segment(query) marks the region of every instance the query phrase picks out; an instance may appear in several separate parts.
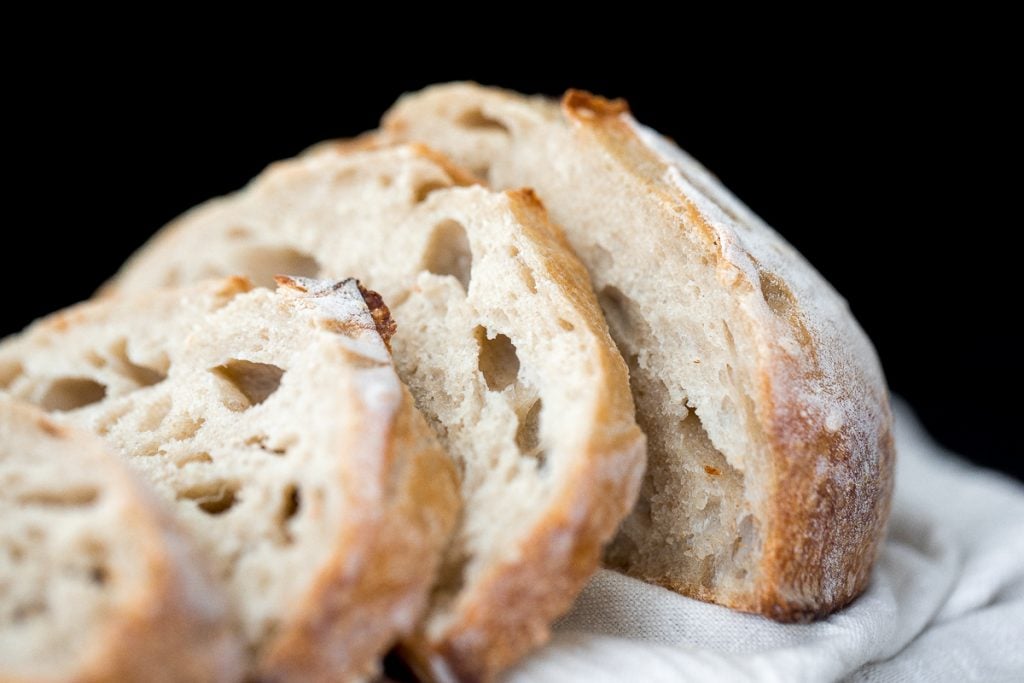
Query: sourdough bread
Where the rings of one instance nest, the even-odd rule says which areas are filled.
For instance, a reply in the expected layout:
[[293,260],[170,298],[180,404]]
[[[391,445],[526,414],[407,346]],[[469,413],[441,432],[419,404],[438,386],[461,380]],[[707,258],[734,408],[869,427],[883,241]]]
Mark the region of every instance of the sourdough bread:
[[250,675],[261,680],[353,680],[372,674],[383,651],[401,634],[408,633],[421,615],[457,510],[457,483],[453,468],[394,371],[386,341],[394,328],[379,296],[363,294],[355,281],[328,282],[284,277],[278,290],[256,288],[237,276],[176,290],[134,291],[73,307],[36,323],[25,332],[0,344],[0,369],[6,393],[42,406],[61,422],[92,429],[148,481],[195,540],[230,599],[250,654]]
[[625,366],[610,337],[585,272],[530,191],[495,193],[474,185],[468,175],[420,145],[375,149],[361,143],[344,150],[278,163],[238,194],[202,205],[174,222],[132,259],[107,289],[132,291],[216,273],[243,272],[263,282],[273,273],[298,267],[310,274],[356,273],[384,294],[401,326],[393,342],[397,369],[450,452],[462,475],[463,517],[448,552],[428,617],[417,636],[406,641],[406,651],[424,673],[442,679],[486,680],[546,638],[552,620],[565,611],[596,566],[601,550],[633,503],[643,468],[644,440],[635,423]]
[[570,90],[561,103],[468,84],[435,86],[401,99],[385,118],[379,140],[418,140],[434,146],[499,188],[533,186],[588,268],[615,340],[629,364],[638,417],[649,438],[649,464],[639,503],[606,557],[612,567],[692,596],[788,621],[824,615],[852,600],[866,585],[890,509],[893,451],[887,389],[874,350],[841,297],[796,251],[682,150],[632,118],[625,104]]
[[213,682],[241,680],[243,662],[241,644],[230,632],[226,602],[201,569],[197,556],[154,497],[94,435],[57,425],[36,408],[0,397],[0,681],[206,681]]

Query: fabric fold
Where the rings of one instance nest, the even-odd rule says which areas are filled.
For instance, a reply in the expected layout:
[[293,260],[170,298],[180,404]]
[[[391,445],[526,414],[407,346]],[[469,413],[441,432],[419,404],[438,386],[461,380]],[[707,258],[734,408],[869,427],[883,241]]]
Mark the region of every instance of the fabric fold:
[[897,472],[894,504],[888,535],[867,592],[848,607],[825,620],[809,624],[781,624],[684,597],[608,570],[601,570],[582,593],[571,612],[558,622],[552,642],[508,673],[507,681],[785,681],[1024,680],[1024,551],[1024,487],[1003,475],[976,467],[947,452],[930,440],[905,404],[896,403]]

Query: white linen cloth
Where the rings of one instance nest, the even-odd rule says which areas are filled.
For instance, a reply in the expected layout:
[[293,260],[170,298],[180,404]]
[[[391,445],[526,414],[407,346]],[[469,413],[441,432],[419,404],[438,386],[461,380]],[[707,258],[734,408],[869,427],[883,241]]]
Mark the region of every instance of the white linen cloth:
[[552,642],[508,673],[507,682],[625,681],[639,683],[667,681],[829,681],[847,678],[857,681],[1024,681],[1024,487],[1005,476],[964,463],[932,442],[905,406],[896,406],[897,457],[894,504],[888,534],[867,592],[849,606],[826,620],[810,624],[786,625],[697,601],[602,569],[581,594],[572,611],[557,624]]

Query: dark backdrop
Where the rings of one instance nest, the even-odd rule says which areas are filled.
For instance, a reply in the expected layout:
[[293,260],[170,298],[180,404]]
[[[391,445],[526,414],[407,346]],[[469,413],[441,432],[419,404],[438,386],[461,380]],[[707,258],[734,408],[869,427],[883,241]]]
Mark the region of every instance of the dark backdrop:
[[40,315],[88,296],[127,256],[166,221],[204,199],[237,189],[272,160],[292,155],[319,139],[353,135],[371,127],[398,94],[433,81],[468,78],[528,91],[558,94],[570,85],[629,99],[636,117],[676,139],[805,254],[846,297],[878,349],[893,391],[907,399],[941,443],[978,462],[1024,476],[1017,438],[1017,399],[1010,397],[1021,376],[1020,344],[1009,332],[1020,308],[1017,254],[1002,242],[1019,230],[1018,192],[1001,163],[1010,160],[1011,116],[1001,88],[992,87],[954,52],[925,59],[913,55],[872,68],[857,58],[822,62],[821,54],[801,54],[788,61],[751,59],[732,69],[692,61],[684,70],[572,68],[500,70],[468,67],[425,69],[348,76],[341,68],[328,76],[240,61],[228,67],[145,69],[145,78],[124,72],[126,54],[105,62],[80,53],[53,72],[15,86],[6,110],[18,120],[9,130],[8,170],[16,176],[4,233],[12,237],[2,249],[8,284],[1,333],[13,332]]

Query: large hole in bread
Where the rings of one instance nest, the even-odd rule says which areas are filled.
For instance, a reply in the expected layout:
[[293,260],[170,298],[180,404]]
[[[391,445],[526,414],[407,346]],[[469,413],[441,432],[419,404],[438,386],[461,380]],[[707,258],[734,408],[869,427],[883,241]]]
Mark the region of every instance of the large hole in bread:
[[542,401],[539,397],[529,409],[524,417],[520,419],[515,438],[516,444],[520,452],[523,456],[536,459],[539,465],[543,465],[545,460],[545,453],[541,447],[540,430],[540,425],[542,410]]
[[432,192],[450,187],[450,182],[438,179],[426,179],[418,182],[414,185],[413,196],[414,203],[418,204],[423,202]]
[[689,410],[681,420],[664,413],[655,416],[650,405],[665,406],[671,399],[647,377],[645,389],[634,393],[639,406],[647,406],[641,426],[647,432],[650,444],[648,465],[640,501],[607,553],[608,565],[638,576],[660,576],[693,590],[721,590],[747,576],[761,543],[756,521],[745,507],[743,473],[733,467],[712,442],[695,410]]
[[14,361],[4,361],[0,363],[0,389],[7,389],[17,378],[23,374],[23,367],[21,363]]
[[208,464],[213,462],[212,456],[206,452],[198,452],[194,453],[188,453],[175,460],[175,465],[180,468],[190,464]]
[[166,354],[160,354],[156,362],[148,366],[134,362],[129,356],[127,339],[122,338],[111,347],[111,354],[116,362],[116,366],[118,371],[140,387],[152,386],[166,379],[169,366],[169,360]]
[[281,514],[282,521],[286,522],[294,517],[298,512],[301,506],[301,500],[300,489],[293,484],[286,487],[283,496],[283,502]]
[[497,334],[493,339],[489,338],[486,328],[478,326],[474,332],[479,345],[478,360],[478,367],[484,378],[489,390],[494,391],[501,391],[514,383],[517,379],[520,367],[520,363],[515,347],[510,338],[503,334]]
[[223,380],[224,394],[222,398],[224,405],[234,411],[240,411],[262,403],[279,388],[285,370],[274,365],[233,359],[224,364],[213,368],[211,372]]
[[615,334],[617,340],[631,338],[631,325],[629,305],[631,303],[625,295],[617,288],[613,286],[606,286],[598,293],[598,301],[606,317],[610,327]]
[[509,131],[508,127],[500,121],[483,113],[480,107],[474,107],[463,112],[456,120],[457,125],[470,129],[499,131],[507,134]]
[[20,505],[32,505],[50,507],[85,507],[93,504],[99,499],[99,491],[93,486],[78,486],[61,490],[57,489],[49,489],[30,491],[19,495],[17,499]]
[[282,495],[282,500],[279,515],[279,523],[282,535],[286,542],[292,542],[293,538],[288,524],[298,513],[301,507],[301,493],[299,487],[294,484],[290,484],[284,488]]
[[229,481],[212,481],[194,485],[176,494],[178,500],[193,500],[199,509],[211,515],[220,515],[231,509],[237,501],[238,483]]
[[104,565],[99,564],[89,567],[89,581],[98,586],[102,586],[106,584],[109,578],[109,569]]
[[234,261],[236,270],[248,276],[256,285],[272,288],[276,286],[274,276],[281,275],[308,277],[317,277],[321,269],[317,260],[311,255],[286,246],[267,246],[264,245],[238,249]]
[[455,277],[462,285],[463,289],[467,292],[471,281],[472,255],[469,242],[464,227],[454,220],[446,220],[436,226],[429,240],[424,256],[423,268],[437,275],[449,275]]
[[45,411],[70,411],[96,403],[104,399],[106,395],[106,386],[90,378],[76,377],[55,380],[43,396],[39,404]]

